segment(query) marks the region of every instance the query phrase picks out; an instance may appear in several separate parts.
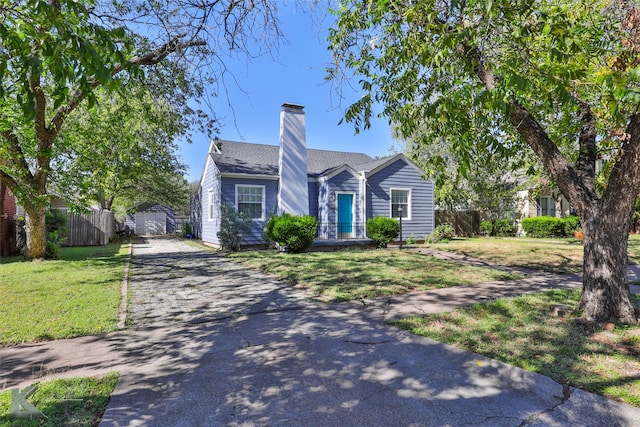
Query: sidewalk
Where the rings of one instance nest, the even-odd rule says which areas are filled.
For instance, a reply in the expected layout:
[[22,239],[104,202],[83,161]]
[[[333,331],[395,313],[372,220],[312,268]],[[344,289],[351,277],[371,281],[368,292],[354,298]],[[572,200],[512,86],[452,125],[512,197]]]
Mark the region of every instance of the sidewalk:
[[[0,389],[23,387],[43,378],[101,374],[116,370],[122,374],[104,417],[101,426],[158,425],[344,425],[353,426],[402,425],[640,425],[640,409],[555,383],[548,378],[387,326],[382,320],[451,309],[483,299],[545,289],[580,286],[579,277],[533,274],[522,280],[443,289],[375,300],[329,305],[311,304],[287,284],[245,269],[216,255],[194,250],[181,242],[152,239],[134,247],[133,277],[136,285],[136,298],[157,296],[165,307],[154,310],[152,300],[140,305],[139,327],[118,333],[4,348],[0,349]],[[157,317],[158,312],[170,308],[175,318],[170,322]],[[198,300],[204,295],[220,295],[216,302]]]

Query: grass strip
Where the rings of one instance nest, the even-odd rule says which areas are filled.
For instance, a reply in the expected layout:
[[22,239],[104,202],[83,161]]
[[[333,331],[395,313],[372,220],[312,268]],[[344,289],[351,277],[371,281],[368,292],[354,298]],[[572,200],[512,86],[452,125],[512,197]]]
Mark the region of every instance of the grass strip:
[[17,259],[3,265],[0,269],[0,326],[0,345],[65,338],[102,333],[115,330],[117,325],[120,296],[120,287],[128,246],[124,243],[113,243],[105,246],[62,248],[60,252],[60,259],[28,262]]
[[7,427],[82,426],[96,426],[102,417],[118,380],[118,373],[113,372],[101,377],[82,377],[52,380],[38,384],[38,389],[26,400],[46,416],[46,420],[15,419],[10,416],[12,393],[11,389],[0,393],[0,426]]
[[332,252],[313,252],[296,254],[271,251],[250,251],[229,254],[231,258],[280,277],[308,290],[311,294],[325,301],[344,301],[362,298],[370,298],[404,293],[416,290],[426,290],[494,281],[517,279],[523,276],[505,272],[457,264],[414,252],[394,250],[345,250]]
[[[637,329],[618,327],[612,332],[604,331],[601,325],[588,323],[573,315],[558,317],[553,314],[553,306],[577,307],[581,291],[556,291],[513,298],[499,299],[492,303],[475,305],[448,313],[409,318],[392,323],[396,326],[411,332],[547,376],[558,382],[624,401],[640,408],[640,336]],[[640,309],[640,297],[634,294],[633,299],[635,307]]]

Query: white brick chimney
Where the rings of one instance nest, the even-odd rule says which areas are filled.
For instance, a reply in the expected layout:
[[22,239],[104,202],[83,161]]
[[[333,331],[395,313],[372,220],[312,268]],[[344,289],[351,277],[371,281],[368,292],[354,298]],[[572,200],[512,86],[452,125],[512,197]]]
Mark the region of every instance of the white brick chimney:
[[280,115],[280,135],[279,168],[278,212],[296,215],[309,215],[309,209],[306,140],[304,106],[290,104],[284,103]]

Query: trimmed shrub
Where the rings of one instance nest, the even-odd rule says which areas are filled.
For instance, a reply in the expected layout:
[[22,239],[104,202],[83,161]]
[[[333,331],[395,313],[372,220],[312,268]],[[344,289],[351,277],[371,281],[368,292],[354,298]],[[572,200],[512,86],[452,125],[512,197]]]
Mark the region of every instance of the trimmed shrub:
[[496,220],[493,226],[493,233],[495,236],[506,237],[511,236],[515,236],[516,230],[514,222],[510,219],[500,219]]
[[279,216],[273,216],[267,223],[265,230],[265,234],[268,239],[276,243],[287,250],[295,253],[304,251],[311,247],[317,233],[317,219],[308,215],[300,215],[296,216],[286,213]]
[[545,216],[539,216],[541,217],[525,218],[522,221],[522,226],[527,236],[540,238],[557,237],[565,236],[565,222],[560,218]]
[[445,242],[451,240],[454,236],[454,229],[452,225],[447,223],[443,223],[436,227],[433,232],[428,235],[426,239],[426,243],[434,243],[442,241]]
[[222,249],[235,251],[239,251],[241,247],[241,241],[244,236],[249,230],[252,220],[249,214],[243,214],[237,211],[235,207],[224,203],[221,207],[221,214],[220,231],[217,233]]
[[373,241],[376,247],[387,247],[388,243],[392,241],[398,237],[400,230],[400,226],[398,221],[392,218],[382,217],[377,217],[367,220],[366,226],[367,234]]

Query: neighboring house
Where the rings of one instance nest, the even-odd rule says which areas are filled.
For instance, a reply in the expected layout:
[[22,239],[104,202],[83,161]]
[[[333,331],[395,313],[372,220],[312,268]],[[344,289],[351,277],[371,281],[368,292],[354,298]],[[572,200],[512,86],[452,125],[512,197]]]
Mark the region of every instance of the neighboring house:
[[16,230],[17,208],[16,200],[11,191],[4,183],[0,181],[0,256],[4,257],[13,255],[16,251]]
[[134,234],[141,235],[157,235],[172,234],[176,232],[175,211],[171,208],[160,204],[144,203],[129,211],[126,216],[125,223]]
[[518,218],[523,218],[541,216],[564,217],[571,215],[573,212],[568,201],[560,193],[544,192],[535,196],[532,195],[530,190],[524,190],[518,192],[517,196],[519,200],[518,207],[519,207]]
[[317,218],[319,225],[318,240],[341,240],[366,239],[366,220],[378,216],[397,218],[403,216],[403,237],[414,236],[419,239],[432,231],[434,224],[433,181],[423,178],[423,170],[402,154],[375,159],[365,154],[311,149],[306,149],[305,120],[302,106],[284,104],[280,116],[280,146],[226,141],[212,141],[203,171],[199,189],[192,199],[192,225],[195,235],[208,244],[219,245],[218,233],[220,229],[221,205],[227,204],[251,215],[253,220],[251,229],[244,238],[242,245],[263,244],[263,229],[270,215],[275,213],[308,214]]

